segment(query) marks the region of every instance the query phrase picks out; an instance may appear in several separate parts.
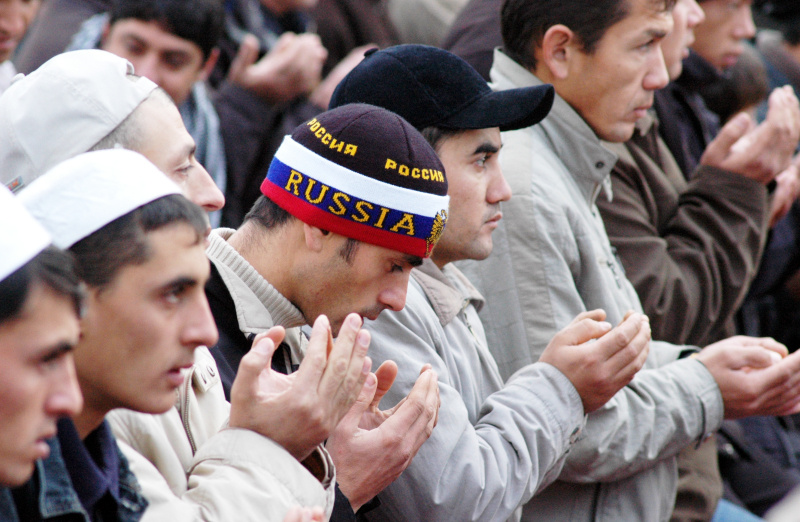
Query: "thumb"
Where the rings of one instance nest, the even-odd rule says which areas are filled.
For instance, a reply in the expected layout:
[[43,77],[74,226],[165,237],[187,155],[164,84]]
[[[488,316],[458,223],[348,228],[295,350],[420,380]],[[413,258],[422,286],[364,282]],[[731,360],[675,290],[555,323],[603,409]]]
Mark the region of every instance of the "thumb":
[[258,390],[258,382],[259,376],[264,369],[271,366],[272,357],[276,349],[276,343],[266,334],[262,334],[255,339],[250,351],[241,359],[231,391],[231,403],[241,394],[245,397],[250,397]]
[[598,321],[590,317],[579,317],[579,318],[566,327],[557,334],[553,340],[557,339],[559,344],[569,346],[576,346],[597,338],[607,333],[612,327],[610,323],[603,321]]
[[757,369],[758,368],[765,368],[771,366],[774,362],[774,356],[770,355],[771,351],[760,347],[750,346],[744,346],[735,351],[733,361],[734,365],[734,369],[740,369],[746,367]]
[[729,154],[734,144],[746,134],[749,128],[749,117],[744,113],[739,113],[728,122],[720,131],[717,136],[707,147],[701,159],[702,164],[714,166],[719,165]]
[[257,59],[259,50],[259,43],[255,36],[248,34],[244,38],[229,68],[228,79],[234,83],[245,74],[246,69],[255,63]]

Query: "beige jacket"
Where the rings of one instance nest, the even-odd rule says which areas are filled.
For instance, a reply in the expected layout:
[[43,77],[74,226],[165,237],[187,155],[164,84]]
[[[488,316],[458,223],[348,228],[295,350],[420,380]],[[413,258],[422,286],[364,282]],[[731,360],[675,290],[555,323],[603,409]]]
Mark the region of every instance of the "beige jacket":
[[327,452],[321,447],[318,452],[323,477],[317,478],[277,443],[250,430],[227,428],[230,404],[225,400],[215,361],[206,347],[198,347],[195,352],[195,365],[186,372],[186,380],[177,393],[175,408],[161,415],[148,415],[125,410],[115,410],[107,416],[120,446],[140,484],[149,506],[142,520],[175,522],[200,520],[215,521],[282,520],[289,508],[296,505],[324,507],[329,517],[333,506],[335,477],[333,464]]

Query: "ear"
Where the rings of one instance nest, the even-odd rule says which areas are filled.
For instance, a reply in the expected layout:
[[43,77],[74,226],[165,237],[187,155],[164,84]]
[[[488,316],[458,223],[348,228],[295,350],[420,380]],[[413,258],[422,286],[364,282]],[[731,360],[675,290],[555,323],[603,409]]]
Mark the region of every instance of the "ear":
[[306,223],[302,223],[305,242],[307,248],[313,252],[319,253],[323,250],[327,240],[332,236],[329,232]]
[[544,76],[548,75],[554,79],[562,80],[567,77],[569,70],[569,63],[579,44],[577,37],[572,30],[560,23],[549,28],[546,32],[542,40],[542,46],[538,49],[536,73],[542,80],[540,68],[544,67],[546,70]]
[[101,33],[100,44],[101,49],[105,50],[107,41],[110,33],[111,28],[108,20],[104,25]]
[[209,77],[214,69],[220,55],[220,49],[215,47],[210,53],[208,58],[202,67],[201,72],[198,79],[201,81],[206,81]]

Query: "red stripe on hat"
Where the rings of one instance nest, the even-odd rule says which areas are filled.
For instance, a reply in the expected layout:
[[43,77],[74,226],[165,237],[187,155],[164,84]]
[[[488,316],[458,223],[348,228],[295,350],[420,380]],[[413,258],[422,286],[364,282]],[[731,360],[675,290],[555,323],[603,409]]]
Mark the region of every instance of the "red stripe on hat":
[[306,223],[341,235],[389,249],[424,258],[429,256],[428,248],[426,240],[393,232],[356,222],[325,211],[286,191],[266,178],[261,184],[261,192],[279,206],[297,218]]

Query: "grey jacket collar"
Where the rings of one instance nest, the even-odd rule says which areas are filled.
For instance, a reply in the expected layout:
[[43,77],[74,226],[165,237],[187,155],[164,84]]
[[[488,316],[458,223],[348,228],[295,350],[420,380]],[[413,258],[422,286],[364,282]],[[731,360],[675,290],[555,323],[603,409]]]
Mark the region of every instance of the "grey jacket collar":
[[424,260],[421,266],[413,270],[411,274],[420,286],[430,303],[442,326],[447,326],[470,302],[479,311],[485,302],[481,294],[457,268],[451,264],[447,264],[441,271],[430,258]]
[[[610,202],[612,196],[610,180],[610,173],[618,159],[616,155],[605,148],[594,132],[578,113],[562,98],[556,93],[554,104],[548,116],[538,125],[549,141],[552,148],[574,178],[589,204],[593,205],[602,185]],[[503,53],[501,49],[496,49],[491,74],[493,89],[500,90],[531,86],[543,85],[542,81],[537,77]]]
[[209,237],[209,245],[206,252],[211,261],[215,264],[233,299],[241,332],[249,333],[259,333],[275,325],[281,325],[288,329],[306,324],[305,318],[300,311],[257,272],[227,241],[235,231],[231,229],[220,228],[213,231]]

